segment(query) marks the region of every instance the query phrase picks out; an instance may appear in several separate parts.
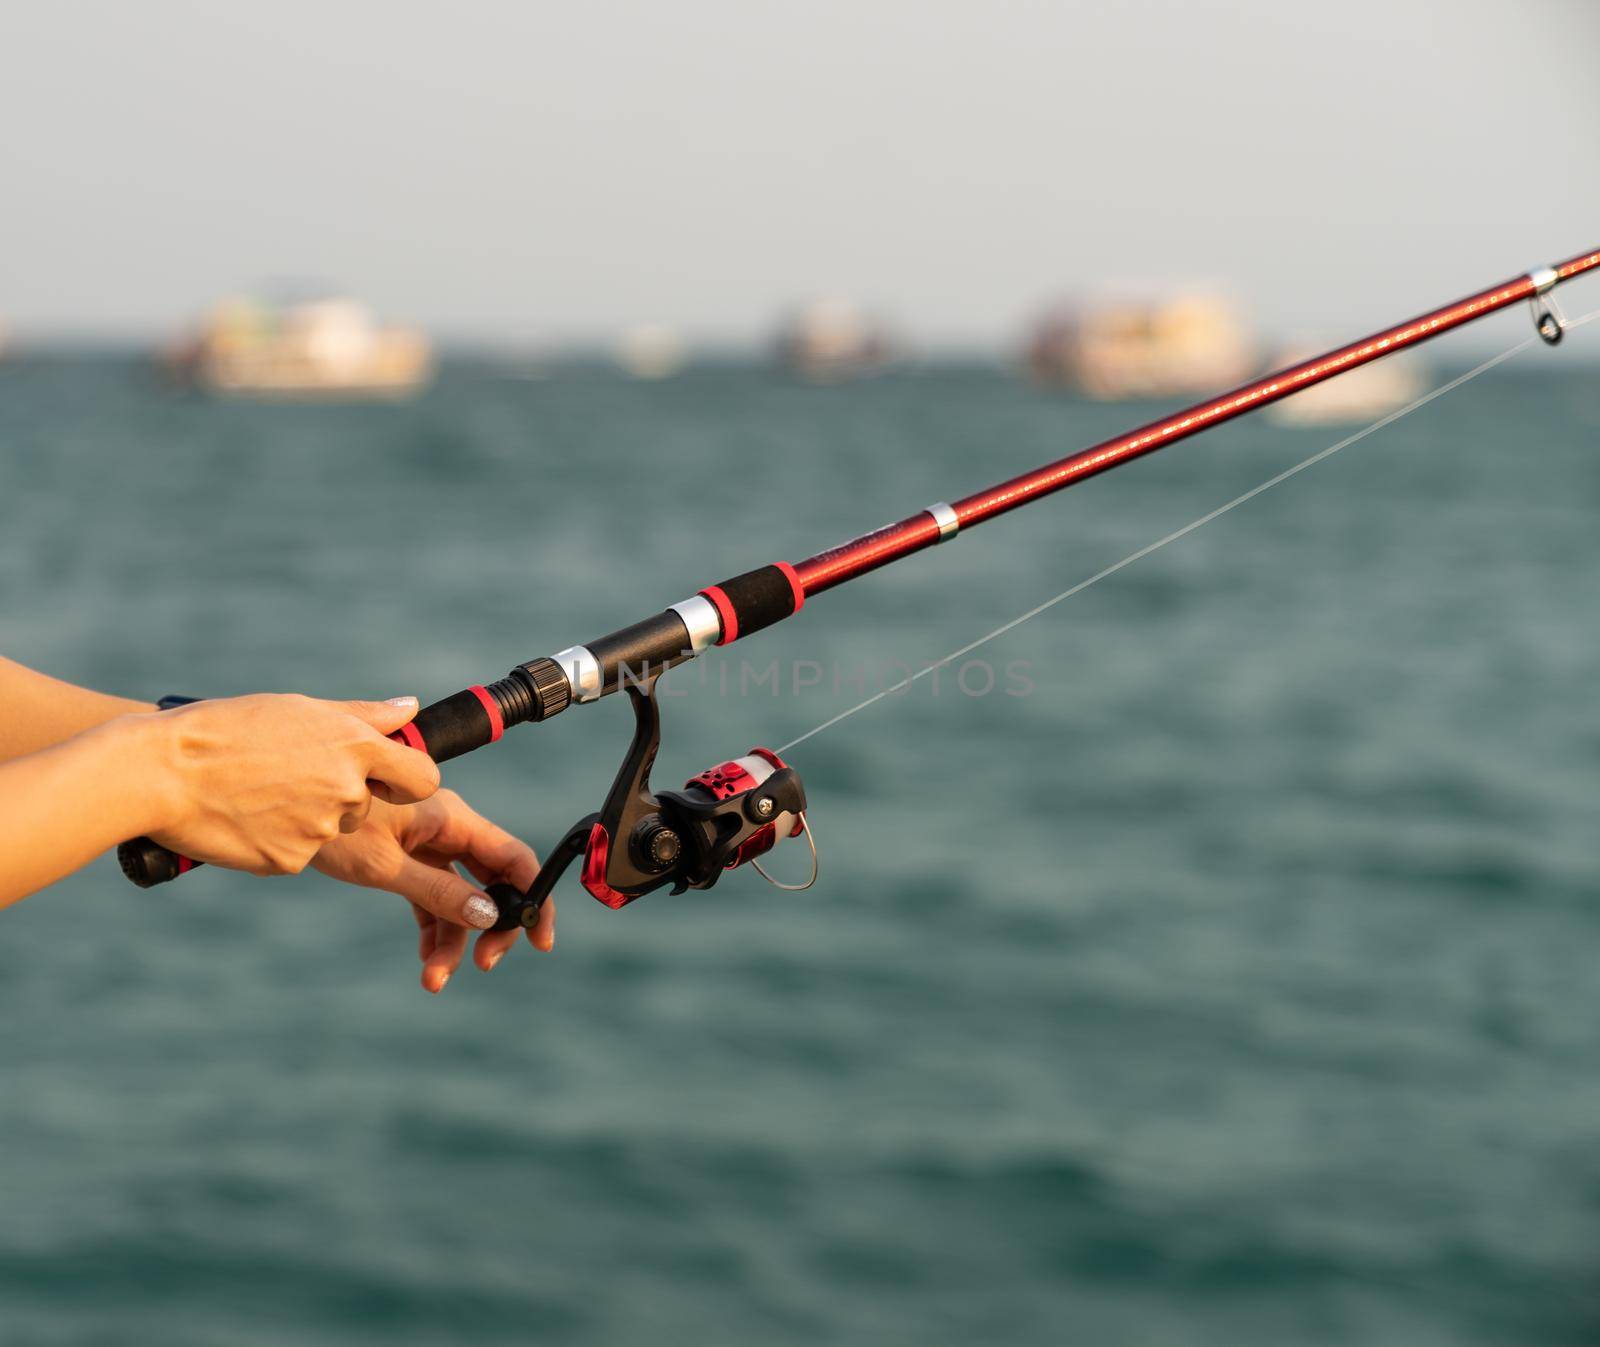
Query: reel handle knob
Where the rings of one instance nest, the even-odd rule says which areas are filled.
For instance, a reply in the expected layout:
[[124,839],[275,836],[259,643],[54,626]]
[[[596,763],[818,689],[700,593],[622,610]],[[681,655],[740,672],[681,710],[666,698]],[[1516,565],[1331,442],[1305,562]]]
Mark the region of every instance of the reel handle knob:
[[499,931],[523,929],[531,929],[537,922],[544,903],[544,895],[532,892],[525,894],[507,882],[488,885],[485,892],[495,903],[500,912],[500,918],[492,929]]

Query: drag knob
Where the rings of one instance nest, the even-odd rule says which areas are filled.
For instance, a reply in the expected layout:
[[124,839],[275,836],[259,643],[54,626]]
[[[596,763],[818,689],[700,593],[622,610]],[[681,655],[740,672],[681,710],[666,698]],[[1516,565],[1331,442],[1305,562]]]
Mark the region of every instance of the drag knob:
[[653,873],[663,873],[676,863],[683,851],[680,835],[657,815],[641,822],[634,832],[631,842],[634,859],[641,869]]

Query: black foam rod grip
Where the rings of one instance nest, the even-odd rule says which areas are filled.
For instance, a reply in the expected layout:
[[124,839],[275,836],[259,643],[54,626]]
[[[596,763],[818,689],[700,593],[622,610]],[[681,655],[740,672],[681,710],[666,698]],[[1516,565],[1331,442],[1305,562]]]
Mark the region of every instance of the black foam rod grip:
[[504,731],[503,713],[494,697],[484,687],[474,686],[421,709],[413,720],[389,736],[393,740],[425,752],[437,762],[444,762],[498,740]]
[[795,569],[787,563],[776,563],[738,576],[700,591],[717,609],[722,626],[722,636],[718,643],[723,645],[777,623],[799,611],[804,602],[804,592]]

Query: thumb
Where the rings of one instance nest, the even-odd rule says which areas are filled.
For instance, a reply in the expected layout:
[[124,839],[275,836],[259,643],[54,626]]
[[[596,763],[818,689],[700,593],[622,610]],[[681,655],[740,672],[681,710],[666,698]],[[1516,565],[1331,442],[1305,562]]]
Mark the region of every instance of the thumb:
[[438,868],[407,857],[395,875],[383,886],[438,917],[460,926],[476,929],[489,929],[499,919],[499,911],[493,900],[450,868]]
[[413,696],[401,696],[384,701],[354,700],[336,703],[349,714],[369,725],[383,735],[388,735],[413,719],[419,710],[419,700]]

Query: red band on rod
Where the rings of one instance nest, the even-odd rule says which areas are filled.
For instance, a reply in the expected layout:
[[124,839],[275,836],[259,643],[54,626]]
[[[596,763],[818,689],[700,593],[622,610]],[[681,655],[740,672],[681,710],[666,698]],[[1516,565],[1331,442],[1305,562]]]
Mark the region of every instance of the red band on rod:
[[784,575],[788,581],[794,597],[794,606],[791,615],[798,612],[803,608],[805,601],[805,589],[794,566],[787,562],[781,561],[773,563]]
[[404,745],[425,753],[427,752],[427,746],[420,733],[413,724],[409,722],[387,737]]
[[491,742],[497,741],[502,737],[504,730],[503,718],[500,709],[491,695],[481,685],[473,685],[468,689],[477,699],[484,708],[491,725]]
[[738,621],[736,612],[727,596],[719,586],[712,586],[700,591],[701,595],[709,600],[717,610],[721,625],[721,634],[716,645],[727,645],[738,638]]

